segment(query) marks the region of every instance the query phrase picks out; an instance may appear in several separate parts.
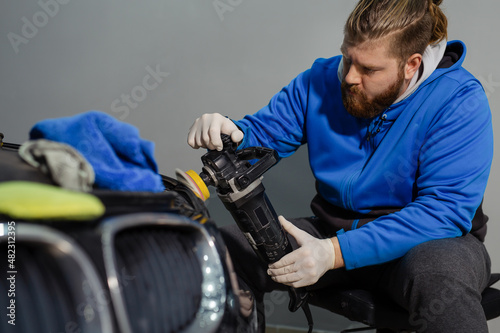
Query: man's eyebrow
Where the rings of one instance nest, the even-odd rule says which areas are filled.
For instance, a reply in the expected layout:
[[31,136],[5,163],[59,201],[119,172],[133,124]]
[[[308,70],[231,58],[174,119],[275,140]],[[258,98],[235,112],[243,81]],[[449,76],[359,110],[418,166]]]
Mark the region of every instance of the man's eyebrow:
[[[367,69],[371,70],[375,70],[375,71],[383,69],[383,67],[374,65],[372,64],[362,64],[360,63],[359,65],[364,68]],[[340,50],[344,58],[349,59],[349,56],[347,55],[347,51],[345,46],[343,44],[340,48]]]
[[384,67],[374,65],[370,64],[359,64],[363,67],[362,68],[369,70],[378,71],[384,69]]

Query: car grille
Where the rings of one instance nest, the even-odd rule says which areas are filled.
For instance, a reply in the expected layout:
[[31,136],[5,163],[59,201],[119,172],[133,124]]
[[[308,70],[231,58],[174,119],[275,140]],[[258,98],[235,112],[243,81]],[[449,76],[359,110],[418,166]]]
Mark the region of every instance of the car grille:
[[131,214],[109,219],[102,224],[101,230],[104,259],[110,291],[121,332],[125,333],[132,332],[215,332],[224,315],[226,298],[226,283],[224,269],[215,245],[207,231],[199,224],[187,218],[165,214]]
[[[227,276],[225,263],[221,259],[214,240],[204,226],[184,216],[165,213],[138,213],[112,217],[95,224],[68,222],[48,226],[24,222],[16,223],[16,326],[9,325],[5,319],[0,321],[0,332],[65,332],[146,333],[181,332],[185,333],[218,332],[234,314],[231,284]],[[0,265],[1,271],[8,275],[7,236],[0,236],[0,245],[3,249]],[[0,281],[0,307],[6,309],[9,301],[6,296],[10,287],[5,276]]]
[[[53,229],[36,225],[18,225],[15,240],[15,267],[8,267],[7,255],[2,255],[0,270],[8,275],[0,280],[0,303],[3,310],[8,307],[11,299],[15,301],[15,326],[8,323],[11,318],[7,316],[0,321],[0,332],[66,332],[70,331],[89,332],[112,332],[112,318],[107,304],[102,304],[98,312],[92,304],[105,289],[99,279],[87,256],[76,243],[66,236]],[[7,254],[7,237],[0,237],[0,242],[2,249],[2,254]],[[15,277],[10,281],[6,278],[11,276]],[[9,291],[14,293],[7,297]]]
[[131,324],[133,332],[179,332],[186,328],[195,318],[200,306],[201,298],[203,277],[198,259],[194,254],[195,244],[192,230],[152,228],[133,228],[116,234],[115,244],[117,267],[121,267],[119,278],[126,304],[127,313],[134,314],[134,320]]

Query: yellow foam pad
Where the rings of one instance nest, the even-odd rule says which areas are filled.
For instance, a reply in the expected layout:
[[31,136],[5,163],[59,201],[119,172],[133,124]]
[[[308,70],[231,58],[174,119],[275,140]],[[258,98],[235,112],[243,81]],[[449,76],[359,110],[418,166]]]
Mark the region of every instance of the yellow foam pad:
[[76,220],[88,220],[98,218],[104,214],[105,208],[101,201],[96,197],[90,194],[86,193],[68,190],[56,186],[26,181],[9,181],[0,183],[0,213],[8,216],[14,219],[53,219]]
[[195,183],[198,187],[203,195],[205,201],[207,199],[210,197],[210,193],[207,186],[206,185],[198,174],[193,170],[188,170],[186,173]]
[[207,187],[199,175],[195,171],[191,170],[185,172],[180,169],[176,169],[176,176],[178,181],[187,187],[199,198],[204,201],[205,201],[210,197],[210,193]]

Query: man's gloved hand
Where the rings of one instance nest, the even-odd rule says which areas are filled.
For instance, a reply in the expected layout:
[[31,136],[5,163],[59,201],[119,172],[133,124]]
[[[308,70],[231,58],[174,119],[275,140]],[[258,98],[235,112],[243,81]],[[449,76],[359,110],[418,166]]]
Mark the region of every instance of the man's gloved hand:
[[189,130],[188,139],[188,143],[191,147],[196,149],[201,148],[207,148],[211,150],[222,150],[223,146],[221,139],[221,134],[226,134],[230,136],[233,142],[238,143],[242,141],[244,134],[231,120],[217,113],[205,114],[196,120]]
[[279,220],[286,231],[295,238],[300,247],[269,266],[268,273],[274,281],[296,288],[311,285],[315,283],[329,270],[334,268],[335,256],[334,246],[330,239],[319,239],[298,228],[288,221],[283,216],[279,216]]

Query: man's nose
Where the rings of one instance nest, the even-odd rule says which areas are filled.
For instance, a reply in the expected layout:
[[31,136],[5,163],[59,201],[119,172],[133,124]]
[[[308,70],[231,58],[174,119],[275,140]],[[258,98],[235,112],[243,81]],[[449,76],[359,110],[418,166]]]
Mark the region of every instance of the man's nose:
[[361,76],[359,72],[356,68],[355,66],[351,65],[343,70],[348,73],[345,74],[345,82],[350,85],[356,85],[361,83]]

